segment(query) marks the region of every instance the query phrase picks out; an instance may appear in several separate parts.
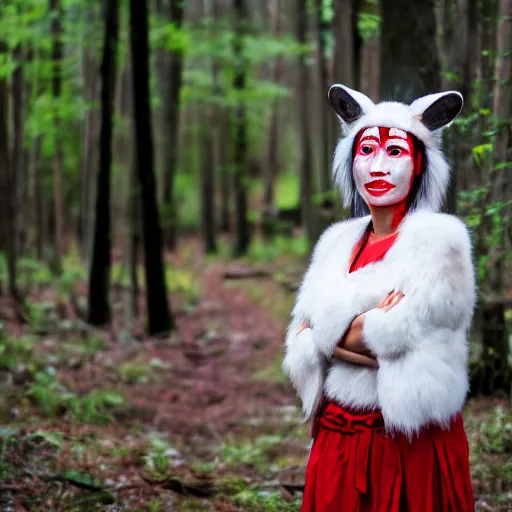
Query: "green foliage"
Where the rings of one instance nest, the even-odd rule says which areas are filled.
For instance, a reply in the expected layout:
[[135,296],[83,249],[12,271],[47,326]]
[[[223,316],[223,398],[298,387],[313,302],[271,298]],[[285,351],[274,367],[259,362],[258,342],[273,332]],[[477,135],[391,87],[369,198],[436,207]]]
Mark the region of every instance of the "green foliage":
[[119,393],[114,391],[94,390],[83,396],[70,391],[62,384],[57,381],[55,371],[51,366],[44,371],[37,372],[34,376],[34,380],[30,386],[28,394],[41,409],[42,413],[49,417],[70,413],[76,421],[84,423],[108,423],[113,419],[112,412],[123,408],[126,404],[124,397]]
[[54,447],[58,450],[62,449],[64,445],[64,437],[61,432],[57,432],[41,430],[38,430],[31,434],[31,439],[38,441],[42,441]]
[[166,440],[155,434],[150,434],[149,439],[149,447],[146,453],[143,457],[144,465],[145,469],[156,476],[164,476],[171,467],[171,459],[179,454],[174,447]]
[[155,374],[155,370],[150,364],[142,362],[136,361],[126,361],[117,367],[116,372],[122,380],[128,383],[141,383],[146,382]]
[[480,427],[480,441],[478,449],[484,452],[493,453],[510,453],[512,457],[512,409],[506,410],[500,407],[497,407],[487,421],[483,422]]
[[[76,251],[64,255],[62,273],[57,281],[50,267],[46,262],[38,260],[29,256],[22,257],[17,260],[17,282],[21,289],[28,293],[36,289],[54,284],[57,292],[60,296],[68,295],[78,281],[87,279],[87,272]],[[0,252],[0,282],[7,282],[7,271],[5,255]],[[49,307],[40,305],[35,307]],[[32,306],[28,305],[29,310]]]
[[10,338],[5,333],[3,324],[0,323],[1,328],[0,335],[0,366],[12,370],[16,369],[21,363],[30,370],[35,368],[41,363],[42,359],[34,348],[35,344],[35,340],[29,336],[16,339]]
[[477,165],[481,165],[484,159],[492,155],[493,147],[493,143],[486,143],[475,146],[472,151],[474,160]]
[[279,492],[264,490],[259,490],[256,486],[242,491],[229,499],[236,505],[242,506],[247,510],[254,512],[299,512],[301,504],[301,499],[297,498],[292,501],[285,500]]
[[57,313],[56,304],[54,301],[46,300],[48,301],[36,302],[25,302],[25,308],[27,312],[30,326],[32,332],[42,334],[47,333],[53,329],[55,329],[59,321],[59,317]]
[[272,261],[282,255],[295,256],[303,256],[307,254],[309,250],[309,245],[306,235],[296,237],[282,236],[276,236],[269,243],[259,238],[254,238],[249,248],[247,259],[252,262],[265,261]]
[[380,33],[381,17],[379,14],[361,11],[358,14],[357,26],[359,33],[363,39],[367,40],[372,38]]
[[280,209],[288,209],[296,207],[300,202],[300,182],[296,173],[292,172],[280,174],[276,181],[275,188],[276,206]]
[[166,265],[165,270],[165,275],[168,291],[179,293],[182,295],[186,302],[194,304],[198,302],[200,291],[199,284],[196,276],[192,272],[185,269],[181,269],[170,265]]
[[[199,196],[200,192],[199,187],[198,177],[190,172],[178,172],[175,178],[175,196],[177,201],[179,224],[181,232],[188,232],[198,228],[200,224],[200,200]],[[164,213],[164,219],[169,219],[170,215]]]
[[268,451],[282,440],[280,435],[268,436],[264,435],[258,437],[252,441],[246,440],[238,444],[225,444],[221,445],[219,455],[221,461],[231,467],[238,467],[242,465],[256,468],[259,470],[264,470],[268,463]]

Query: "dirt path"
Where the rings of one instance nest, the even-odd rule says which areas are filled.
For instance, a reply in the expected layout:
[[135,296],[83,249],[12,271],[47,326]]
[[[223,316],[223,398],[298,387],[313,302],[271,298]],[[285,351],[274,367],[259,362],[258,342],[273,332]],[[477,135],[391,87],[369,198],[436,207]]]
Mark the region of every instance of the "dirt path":
[[222,436],[226,433],[242,426],[246,419],[267,415],[277,407],[294,404],[294,397],[289,386],[278,381],[267,381],[255,378],[256,373],[272,364],[282,351],[283,329],[269,313],[253,303],[242,291],[226,288],[222,277],[223,265],[216,264],[208,269],[204,278],[200,305],[190,314],[177,317],[178,333],[168,344],[156,342],[147,347],[148,357],[157,358],[172,366],[155,388],[141,387],[132,394],[136,400],[144,400],[146,406],[152,404],[155,408],[154,426],[159,430],[166,429],[175,434],[190,437],[199,434],[209,436]]

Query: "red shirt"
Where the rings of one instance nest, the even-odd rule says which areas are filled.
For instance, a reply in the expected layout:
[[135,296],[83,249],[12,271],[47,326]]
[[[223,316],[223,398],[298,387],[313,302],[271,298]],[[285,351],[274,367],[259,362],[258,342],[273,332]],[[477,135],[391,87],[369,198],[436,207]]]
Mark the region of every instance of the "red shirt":
[[398,235],[398,232],[384,238],[376,240],[372,240],[372,233],[366,232],[360,241],[356,245],[353,250],[351,259],[350,272],[358,270],[371,263],[381,260],[394,243]]

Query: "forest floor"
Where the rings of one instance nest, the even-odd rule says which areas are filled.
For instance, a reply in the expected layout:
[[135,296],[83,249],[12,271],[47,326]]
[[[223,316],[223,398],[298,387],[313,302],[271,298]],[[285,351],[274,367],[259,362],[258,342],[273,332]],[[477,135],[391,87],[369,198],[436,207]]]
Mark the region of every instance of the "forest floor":
[[[86,288],[78,273],[65,294],[50,278],[34,283],[21,321],[7,301],[0,303],[2,323],[0,350],[0,510],[20,512],[172,511],[277,512],[298,511],[310,438],[307,426],[302,426],[298,400],[281,370],[283,336],[294,295],[287,283],[297,281],[303,269],[296,257],[267,258],[267,262],[244,261],[236,264],[222,259],[202,259],[200,249],[192,244],[168,260],[178,289],[171,295],[177,326],[174,335],[161,340],[143,336],[143,325],[123,326],[127,318],[121,274],[114,272],[112,328],[107,331],[90,329],[81,319]],[[465,410],[477,511],[512,511],[512,414],[508,402],[498,399],[471,399]],[[251,278],[244,273],[256,271]]]

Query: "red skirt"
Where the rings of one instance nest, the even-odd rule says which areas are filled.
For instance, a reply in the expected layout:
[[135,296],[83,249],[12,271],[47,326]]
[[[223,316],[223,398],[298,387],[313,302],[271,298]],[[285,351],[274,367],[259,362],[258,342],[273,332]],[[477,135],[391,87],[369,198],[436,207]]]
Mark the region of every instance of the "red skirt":
[[469,468],[469,449],[461,415],[454,419],[449,430],[434,427],[426,428],[411,443],[404,435],[386,436],[383,418],[381,412],[365,413],[350,411],[332,402],[327,402],[320,410],[316,420],[313,444],[307,467],[303,502],[301,512],[474,512],[474,506]]

